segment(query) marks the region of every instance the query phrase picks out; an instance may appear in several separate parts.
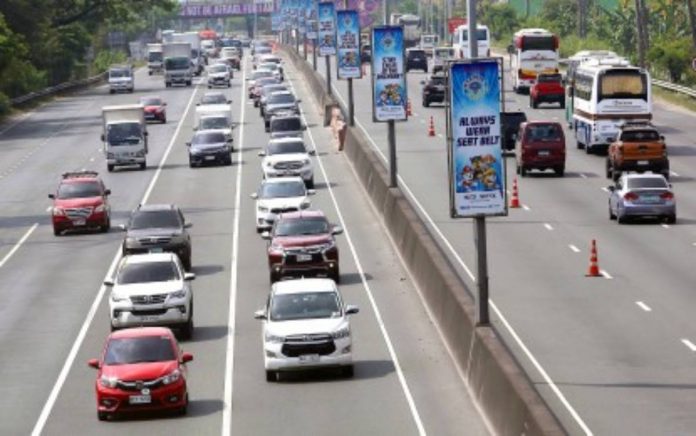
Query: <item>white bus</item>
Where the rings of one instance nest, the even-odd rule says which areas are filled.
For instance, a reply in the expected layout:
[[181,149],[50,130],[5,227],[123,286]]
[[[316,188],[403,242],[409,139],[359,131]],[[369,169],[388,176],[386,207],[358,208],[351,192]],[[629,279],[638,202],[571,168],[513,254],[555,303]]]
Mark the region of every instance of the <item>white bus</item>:
[[610,143],[614,141],[622,124],[628,121],[637,122],[649,122],[652,117],[652,101],[649,72],[631,65],[627,60],[620,58],[590,59],[580,64],[575,71],[573,85],[569,92],[573,100],[573,116],[572,125],[579,150],[584,148],[588,154],[598,151],[605,151]]
[[421,17],[413,14],[392,13],[390,17],[390,23],[393,25],[403,25],[403,35],[405,48],[415,47],[419,46],[422,32],[421,27],[422,21]]
[[528,90],[535,83],[537,75],[541,73],[558,73],[559,69],[559,40],[557,36],[544,29],[522,29],[514,34],[513,43],[507,48],[510,56],[513,90],[518,93]]
[[[469,49],[468,26],[466,23],[457,27],[453,35],[453,41],[452,45],[455,50],[455,58],[460,59],[465,59],[469,57]],[[487,26],[483,25],[477,25],[476,36],[478,48],[478,57],[490,57],[490,33]]]

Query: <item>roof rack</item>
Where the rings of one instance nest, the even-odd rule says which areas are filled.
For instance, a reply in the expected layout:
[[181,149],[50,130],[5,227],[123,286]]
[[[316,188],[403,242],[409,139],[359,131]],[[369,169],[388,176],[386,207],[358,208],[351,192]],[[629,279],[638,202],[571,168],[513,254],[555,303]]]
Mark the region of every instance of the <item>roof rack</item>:
[[640,120],[638,121],[625,121],[619,125],[619,128],[622,129],[630,127],[654,127],[652,123],[648,120]]
[[63,173],[62,176],[63,179],[76,178],[91,178],[98,177],[98,172],[94,171],[84,170],[80,171],[72,171]]

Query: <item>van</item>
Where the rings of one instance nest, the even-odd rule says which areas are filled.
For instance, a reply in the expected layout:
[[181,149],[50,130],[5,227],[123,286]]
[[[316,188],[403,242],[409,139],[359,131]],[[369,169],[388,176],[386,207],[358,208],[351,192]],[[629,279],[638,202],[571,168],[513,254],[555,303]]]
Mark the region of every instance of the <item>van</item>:
[[282,114],[279,116],[272,116],[270,119],[270,130],[271,138],[292,137],[303,137],[303,132],[306,128],[299,115]]
[[515,139],[516,172],[523,177],[532,169],[544,171],[548,169],[552,170],[560,177],[564,176],[566,155],[566,147],[564,134],[560,123],[544,121],[522,122]]

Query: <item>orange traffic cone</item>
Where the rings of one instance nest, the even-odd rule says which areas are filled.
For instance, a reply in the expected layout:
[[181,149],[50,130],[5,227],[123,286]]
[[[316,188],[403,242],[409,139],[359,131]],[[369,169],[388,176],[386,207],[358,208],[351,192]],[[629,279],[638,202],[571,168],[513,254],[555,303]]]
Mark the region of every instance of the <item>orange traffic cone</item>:
[[512,198],[511,198],[509,207],[512,208],[520,208],[520,203],[518,193],[518,184],[516,176],[513,180],[512,194]]
[[407,116],[412,116],[412,106],[410,98],[409,98],[407,102],[407,106],[406,110]]
[[598,258],[597,253],[596,242],[593,238],[591,245],[590,263],[586,277],[600,277],[601,275],[598,264]]
[[434,120],[433,116],[431,116],[428,130],[428,136],[433,137],[435,136],[435,131]]

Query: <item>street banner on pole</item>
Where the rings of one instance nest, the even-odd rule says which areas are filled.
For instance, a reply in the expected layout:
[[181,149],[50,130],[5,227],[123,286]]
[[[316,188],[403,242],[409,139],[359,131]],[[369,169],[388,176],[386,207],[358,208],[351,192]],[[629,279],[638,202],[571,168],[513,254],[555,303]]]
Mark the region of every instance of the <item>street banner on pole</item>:
[[360,30],[359,16],[357,10],[340,10],[336,12],[336,28],[337,56],[337,75],[338,79],[361,78],[361,67],[359,50]]
[[505,163],[502,155],[500,114],[502,93],[501,80],[502,62],[500,58],[479,58],[470,60],[450,63],[448,69],[449,90],[447,111],[448,129],[448,149],[450,200],[451,217],[455,218],[481,216],[496,216],[507,215],[506,184]]
[[305,10],[305,17],[307,29],[306,35],[308,39],[317,39],[317,10],[318,0],[307,0],[307,7]]
[[377,122],[396,121],[407,121],[406,105],[408,100],[405,74],[404,69],[404,51],[403,26],[375,26],[372,32],[372,65],[373,121]]
[[336,55],[335,32],[335,6],[333,2],[320,2],[318,5],[318,25],[319,55],[322,56]]

